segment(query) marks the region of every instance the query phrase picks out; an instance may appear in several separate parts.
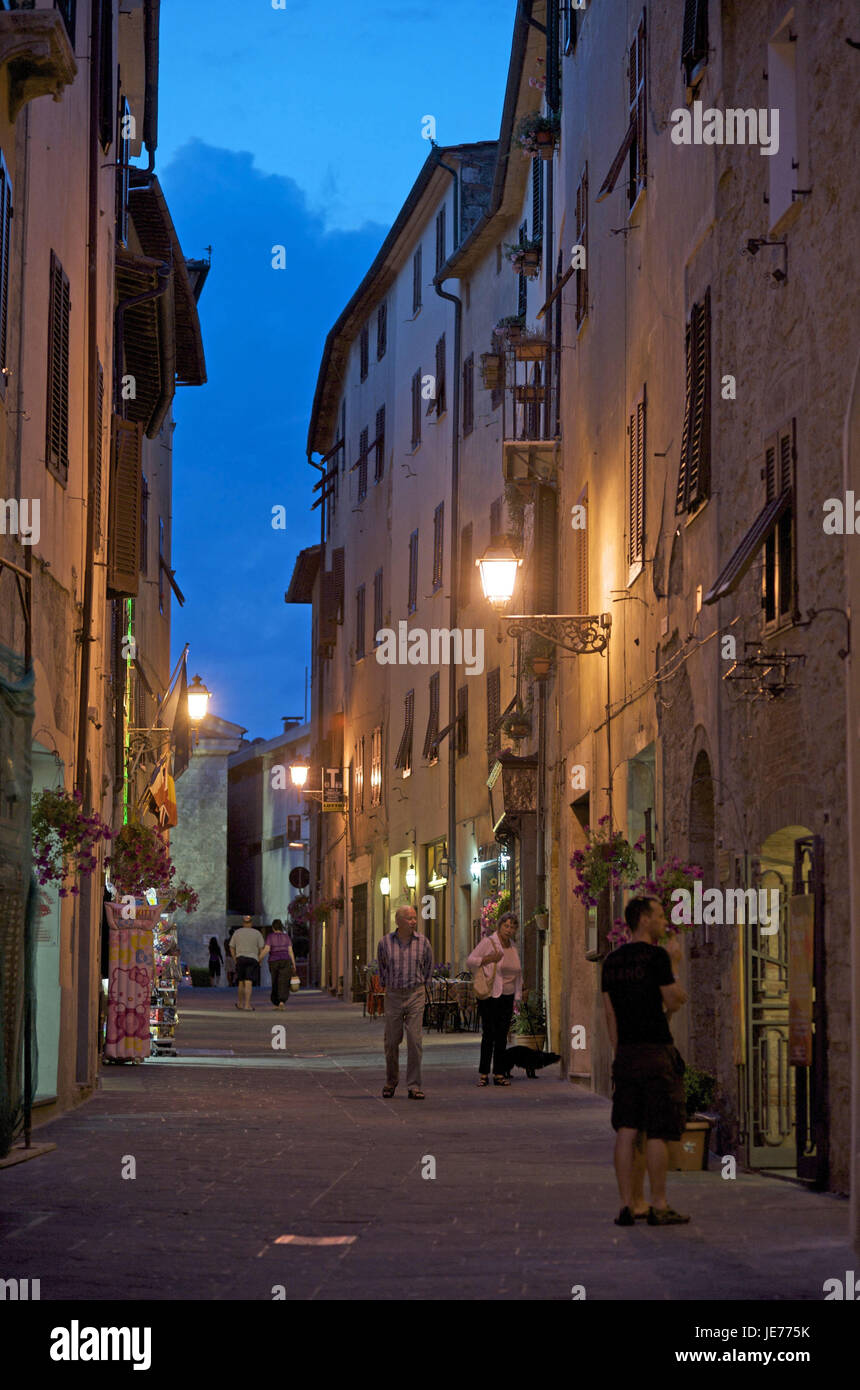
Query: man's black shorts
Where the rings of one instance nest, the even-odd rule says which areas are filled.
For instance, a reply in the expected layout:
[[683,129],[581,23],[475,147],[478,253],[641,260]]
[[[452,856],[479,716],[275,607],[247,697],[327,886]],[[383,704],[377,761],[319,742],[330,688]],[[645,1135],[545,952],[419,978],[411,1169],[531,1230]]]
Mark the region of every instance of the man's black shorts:
[[611,1122],[614,1129],[629,1128],[645,1132],[648,1138],[675,1141],[680,1139],[686,1124],[686,1112],[683,1067],[679,1054],[673,1044],[621,1044],[617,1050],[613,1071],[613,1101]]
[[250,981],[253,986],[258,987],[260,982],[260,967],[259,963],[256,959],[239,955],[236,962],[237,970],[237,979],[239,982]]

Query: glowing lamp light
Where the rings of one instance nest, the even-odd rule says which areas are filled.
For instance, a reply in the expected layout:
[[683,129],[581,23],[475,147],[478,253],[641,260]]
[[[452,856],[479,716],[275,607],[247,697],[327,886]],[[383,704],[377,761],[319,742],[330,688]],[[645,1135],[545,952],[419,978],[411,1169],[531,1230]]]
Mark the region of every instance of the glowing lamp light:
[[383,897],[388,897],[390,894],[390,878],[386,875],[380,879],[380,891]]
[[192,723],[198,723],[204,718],[207,712],[208,704],[211,694],[202,682],[199,675],[195,675],[191,685],[187,690],[188,714]]
[[411,890],[416,887],[417,879],[417,874],[415,866],[411,865],[406,869],[405,880],[407,888]]
[[518,569],[523,562],[508,545],[496,545],[489,547],[475,563],[479,570],[484,597],[495,607],[504,607],[512,599]]
[[309,769],[308,763],[300,762],[290,765],[290,775],[293,786],[300,788],[304,786],[307,780]]

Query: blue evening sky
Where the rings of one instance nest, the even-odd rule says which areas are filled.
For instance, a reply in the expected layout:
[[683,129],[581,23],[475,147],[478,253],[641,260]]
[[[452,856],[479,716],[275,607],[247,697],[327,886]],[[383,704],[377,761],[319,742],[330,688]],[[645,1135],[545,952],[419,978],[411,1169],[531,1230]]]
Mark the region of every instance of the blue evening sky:
[[[367,6],[346,0],[286,0],[285,9],[273,9],[272,0],[174,0],[162,6],[158,149],[156,165],[185,254],[199,258],[212,245],[212,268],[199,302],[209,382],[203,388],[180,388],[175,402],[173,560],[186,605],[173,604],[173,655],[189,641],[189,677],[198,671],[213,693],[212,712],[246,727],[249,738],[279,734],[281,715],[303,714],[305,669],[309,662],[310,609],[283,604],[298,549],[319,540],[319,512],[309,511],[315,477],[304,457],[308,419],[324,337],[366,271],[430,149],[419,133],[423,116],[434,115],[440,145],[497,138],[517,0],[394,0]],[[272,270],[272,246],[286,246],[289,269]],[[287,506],[287,530],[271,529],[272,506]]]

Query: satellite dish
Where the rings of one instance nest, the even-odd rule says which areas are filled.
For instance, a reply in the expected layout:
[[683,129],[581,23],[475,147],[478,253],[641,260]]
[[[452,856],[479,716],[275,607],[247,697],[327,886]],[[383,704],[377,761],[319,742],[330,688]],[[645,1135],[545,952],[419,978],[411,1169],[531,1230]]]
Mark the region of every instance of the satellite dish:
[[307,887],[310,881],[310,875],[308,869],[303,866],[297,866],[290,871],[289,880],[291,886],[301,889]]

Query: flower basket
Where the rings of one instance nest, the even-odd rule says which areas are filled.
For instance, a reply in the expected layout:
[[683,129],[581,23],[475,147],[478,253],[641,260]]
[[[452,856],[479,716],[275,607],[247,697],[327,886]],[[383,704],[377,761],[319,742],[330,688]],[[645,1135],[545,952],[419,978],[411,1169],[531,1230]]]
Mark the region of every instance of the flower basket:
[[525,328],[524,315],[515,315],[503,318],[497,322],[494,331],[495,336],[512,345],[521,341]]
[[96,812],[87,817],[83,812],[81,792],[68,792],[60,788],[43,790],[34,796],[32,813],[33,861],[39,884],[60,883],[59,896],[78,895],[79,889],[76,883],[68,881],[80,875],[90,875],[97,867],[96,853],[99,842],[112,840],[111,831]]
[[503,382],[502,360],[501,355],[497,353],[482,353],[480,360],[480,367],[483,385],[485,389],[497,389]]
[[128,822],[114,837],[108,862],[115,899],[129,897],[143,899],[147,889],[154,889],[158,893],[161,910],[173,912],[182,907],[188,913],[194,912],[199,904],[199,896],[185,880],[175,881],[176,870],[170,859],[167,843],[158,830],[135,822]]
[[540,157],[545,160],[551,159],[560,136],[560,119],[557,113],[542,114],[536,111],[523,117],[517,125],[516,138],[520,144],[523,155],[528,158]]
[[534,404],[542,404],[546,398],[546,385],[539,383],[530,383],[515,385],[515,397],[517,404],[523,405]]
[[510,910],[511,906],[511,893],[505,889],[490,895],[481,910],[481,921],[482,937],[490,936],[495,931],[498,918],[501,914]]
[[506,255],[516,274],[524,274],[528,278],[534,278],[539,272],[542,253],[542,243],[540,237],[520,243],[508,244],[505,249]]
[[587,906],[597,906],[599,898],[606,888],[612,889],[632,884],[639,876],[639,866],[636,855],[644,845],[644,836],[631,846],[622,832],[608,830],[609,816],[602,816],[595,831],[586,826],[588,841],[584,851],[576,851],[570,861],[579,879],[573,893]]

